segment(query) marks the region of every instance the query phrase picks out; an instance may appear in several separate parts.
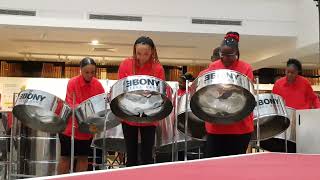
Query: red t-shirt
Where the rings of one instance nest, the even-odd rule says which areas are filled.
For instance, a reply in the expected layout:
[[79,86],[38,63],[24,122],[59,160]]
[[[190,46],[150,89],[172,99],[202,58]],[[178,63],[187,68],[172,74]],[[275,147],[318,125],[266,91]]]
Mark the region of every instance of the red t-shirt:
[[[79,75],[69,80],[67,87],[66,100],[65,100],[68,105],[72,108],[76,108],[79,104],[88,99],[94,96],[105,92],[105,91],[102,85],[98,80],[99,79],[93,78],[90,82],[90,83],[85,82],[85,81],[81,75]],[[85,133],[81,133],[78,129],[78,123],[79,122],[75,121],[75,139],[82,140],[88,140],[94,137],[90,134]],[[72,115],[68,120],[67,126],[63,134],[70,136],[72,135]],[[73,91],[75,94],[75,106],[73,106]]]
[[[228,125],[224,125],[206,122],[205,121],[205,125],[207,133],[212,134],[244,134],[253,132],[254,128],[253,121],[253,114],[251,113],[250,115],[242,120],[232,124]],[[253,76],[253,72],[251,66],[247,63],[246,63],[241,60],[235,61],[234,64],[229,67],[228,68],[224,66],[221,60],[217,60],[209,65],[209,67],[205,70],[201,72],[200,72],[199,76],[209,71],[221,69],[228,69],[236,71],[241,73],[245,75],[251,80],[253,81],[254,77]]]
[[[120,64],[118,72],[118,78],[121,79],[129,76],[138,75],[147,75],[156,77],[162,80],[165,80],[165,75],[164,70],[161,64],[159,63],[154,63],[151,60],[146,63],[142,66],[139,66],[139,64],[134,62],[136,61],[131,57],[130,57],[128,58],[127,58]],[[147,123],[141,123],[131,122],[123,120],[123,122],[129,125],[134,126],[157,126],[158,124],[157,122]],[[133,66],[135,63],[135,75],[133,71]]]
[[284,100],[286,105],[286,106],[291,107],[297,109],[303,109],[320,108],[320,104],[319,100],[317,96],[314,92],[308,80],[303,77],[298,75],[296,79],[293,83],[289,83],[288,84],[286,76],[276,81],[273,88],[272,93],[280,95]]

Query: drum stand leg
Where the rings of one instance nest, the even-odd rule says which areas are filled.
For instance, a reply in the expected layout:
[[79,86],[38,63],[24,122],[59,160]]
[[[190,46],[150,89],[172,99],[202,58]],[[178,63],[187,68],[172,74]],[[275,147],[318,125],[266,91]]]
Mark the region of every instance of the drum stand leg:
[[106,165],[105,159],[107,158],[106,147],[106,128],[107,118],[104,123],[103,136],[103,141],[102,156],[102,169],[105,169],[105,165]]
[[286,134],[284,134],[285,138],[285,152],[288,153],[288,149],[287,136],[287,131],[286,129],[284,133]]
[[[7,165],[8,167],[8,179],[11,180],[13,175],[12,170],[13,166],[14,168],[13,161],[13,146],[14,140],[13,138],[18,135],[16,133],[14,137],[14,133],[16,132],[17,125],[17,121],[14,115],[12,115],[12,123],[10,137],[10,144],[9,151],[10,149],[9,158],[9,164]],[[14,106],[16,101],[16,97],[17,93],[13,93],[13,106]],[[20,151],[17,152],[17,157],[19,157],[20,153]],[[16,169],[18,169],[18,165],[17,163],[16,165]],[[21,159],[17,159],[17,162],[18,163],[18,161]],[[18,141],[18,137],[16,140]]]
[[198,159],[201,159],[201,147],[199,145],[198,152]]
[[259,104],[259,79],[257,76],[256,80],[257,86],[257,99],[256,97],[257,103],[257,123],[256,127],[257,131],[257,142],[256,146],[257,146],[256,148],[257,152],[260,152],[260,124],[259,126],[260,120],[260,112],[259,107],[260,109]]
[[[187,148],[188,132],[188,113],[185,113],[185,133],[184,131],[185,139],[184,155],[184,160],[187,161]],[[188,97],[189,93],[188,95],[189,91],[188,93],[189,82],[190,81],[186,80],[186,99],[185,108],[187,111],[188,107]]]
[[[177,111],[178,97],[177,88],[178,88],[177,86],[175,94],[174,115],[173,132],[172,143],[173,141],[172,150],[172,162],[176,161],[178,159],[177,155],[178,157],[178,151],[176,139],[177,127],[178,120],[177,117]],[[169,116],[170,118],[170,115]]]
[[8,168],[9,170],[8,175],[8,179],[11,180],[13,174],[12,173],[13,157],[13,142],[14,144],[13,139],[14,135],[13,134],[16,130],[16,119],[17,118],[13,117],[12,125],[11,127],[10,142],[10,148],[9,161]]
[[259,122],[260,118],[258,116],[257,121],[257,141],[256,148],[257,152],[260,152],[260,131]]
[[97,170],[96,169],[96,147],[93,147],[93,165],[92,163],[93,171]]
[[74,109],[75,105],[75,93],[73,93],[73,101],[72,116],[72,128],[71,143],[71,151],[70,166],[70,173],[73,173],[74,167],[74,144],[75,128],[75,107]]
[[170,158],[172,158],[172,162],[176,161],[175,160],[175,144],[176,146],[175,142],[176,144],[175,140],[175,136],[174,132],[175,134],[175,129],[176,119],[174,119],[174,122],[173,127],[174,125],[173,130],[173,135],[172,140],[173,144],[172,145],[172,149],[171,153],[172,157]]
[[97,170],[96,169],[97,164],[96,161],[97,156],[96,153],[96,149],[97,149],[94,144],[94,140],[96,137],[96,133],[94,137],[94,138],[92,141],[90,146],[91,146],[92,149],[93,147],[93,158],[92,163],[93,171]]

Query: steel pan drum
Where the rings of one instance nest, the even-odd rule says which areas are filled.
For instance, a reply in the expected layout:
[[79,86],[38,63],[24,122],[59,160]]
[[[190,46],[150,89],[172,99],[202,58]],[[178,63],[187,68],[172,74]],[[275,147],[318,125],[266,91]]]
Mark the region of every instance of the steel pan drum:
[[106,122],[106,129],[108,129],[112,128],[116,126],[120,123],[117,117],[111,112],[109,104],[107,102],[107,95],[104,93],[92,97],[82,103],[76,108],[75,112],[77,119],[79,123],[79,130],[84,133],[95,133],[103,131],[104,127],[104,123]]
[[0,124],[0,161],[2,161],[2,155],[5,155],[6,152],[8,152],[10,140],[10,129],[8,124],[12,121],[8,121],[8,113],[10,112],[3,112],[1,113]]
[[[292,108],[288,107],[287,108],[287,113],[290,120],[290,125],[288,129],[287,130],[287,149],[289,153],[295,153],[296,151],[296,110]],[[260,144],[261,148],[272,152],[285,152],[285,133],[283,133],[279,135],[274,137],[260,142]]]
[[27,129],[26,134],[22,135],[21,140],[25,142],[22,148],[22,152],[24,155],[24,160],[23,167],[25,172],[24,173],[28,175],[38,176],[42,176],[57,175],[57,169],[58,163],[60,156],[60,144],[59,139],[57,135],[29,129]]
[[33,129],[48,132],[55,133],[60,132],[64,130],[66,126],[66,121],[71,111],[70,107],[66,104],[59,98],[49,93],[43,91],[30,89],[20,92],[20,93],[13,109],[13,113],[17,118],[19,120],[23,122],[27,126]]
[[[157,126],[156,133],[156,150],[161,153],[167,153],[172,152],[172,145],[174,144],[173,133],[173,129],[174,119],[173,114],[164,119],[164,120],[159,122],[159,126]],[[175,138],[176,140],[178,152],[184,150],[185,144],[185,137],[181,132],[177,131],[176,132]],[[187,141],[187,146],[188,149],[192,149],[203,146],[204,145],[204,141],[200,141],[192,138],[188,136]]]
[[[254,118],[255,130],[252,137],[252,140],[256,140],[257,138],[256,126],[258,117],[260,118],[259,122],[260,132],[260,140],[264,140],[275,136],[283,132],[289,127],[290,123],[290,121],[287,115],[287,113],[285,105],[283,100],[279,95],[273,94],[259,94],[259,97],[255,96],[260,99],[259,100],[258,104],[260,105],[255,108],[254,113]],[[258,108],[259,107],[259,117],[258,114]]]
[[250,79],[246,76],[238,72],[232,70],[222,69],[208,72],[197,78],[192,84],[190,90],[191,100],[190,104],[192,112],[199,118],[204,120],[210,122],[218,124],[231,124],[242,120],[250,114],[253,110],[256,104],[254,96],[254,89],[253,84]]
[[[107,151],[122,152],[126,152],[126,147],[123,133],[122,128],[122,124],[119,124],[119,125],[106,131],[105,147],[104,148]],[[98,132],[93,140],[93,146],[99,149],[102,149],[103,147],[103,145],[104,133],[102,132],[99,133]]]
[[122,79],[118,81],[111,87],[110,96],[111,102],[110,104],[112,112],[118,117],[130,121],[143,123],[148,122],[158,121],[163,119],[171,113],[173,107],[172,102],[172,89],[166,82],[154,77],[150,76],[140,75],[132,76]]
[[205,124],[205,122],[193,114],[190,108],[190,96],[188,96],[188,107],[186,110],[186,94],[184,94],[184,95],[180,97],[178,107],[177,114],[178,112],[178,130],[183,133],[185,133],[185,116],[187,112],[188,114],[188,134],[189,136],[198,140],[204,140],[206,135]]
[[7,135],[0,134],[0,161],[4,159],[2,158],[5,157],[7,152],[9,152],[10,142],[10,137],[11,136]]

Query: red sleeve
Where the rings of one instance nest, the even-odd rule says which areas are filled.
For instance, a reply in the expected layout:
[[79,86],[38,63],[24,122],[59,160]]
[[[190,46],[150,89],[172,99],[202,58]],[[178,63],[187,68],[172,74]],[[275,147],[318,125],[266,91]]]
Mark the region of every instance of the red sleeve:
[[97,84],[97,90],[98,94],[105,93],[105,90],[102,85],[101,82],[98,81]]
[[280,95],[279,88],[278,89],[279,85],[278,87],[278,82],[276,81],[273,87],[272,92],[274,94]]
[[165,81],[166,80],[165,77],[165,72],[162,65],[159,64],[158,69],[157,67],[158,70],[156,74],[156,77]]
[[249,64],[248,66],[248,70],[247,68],[246,77],[247,75],[249,79],[253,81],[254,81],[254,77],[252,68]]
[[307,96],[309,100],[312,107],[316,109],[319,109],[320,107],[320,102],[317,96],[314,92],[312,88],[310,83],[308,82],[306,82],[307,90]]
[[118,79],[121,79],[127,77],[128,75],[126,71],[127,71],[127,67],[125,63],[125,61],[123,61],[120,65],[118,71]]
[[[77,83],[73,81],[75,81],[75,79],[71,79],[68,81],[67,90],[66,96],[65,100],[68,105],[72,108],[75,108],[71,105],[73,105],[73,93],[75,93],[75,83]],[[77,107],[77,103],[75,103],[75,107]]]

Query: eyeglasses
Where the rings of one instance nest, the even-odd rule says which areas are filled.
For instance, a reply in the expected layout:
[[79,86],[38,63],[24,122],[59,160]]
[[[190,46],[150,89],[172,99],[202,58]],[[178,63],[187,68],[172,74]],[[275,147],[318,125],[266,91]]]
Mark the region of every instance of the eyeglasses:
[[226,54],[224,53],[219,52],[219,54],[221,58],[224,57],[234,57],[238,54],[236,53]]

